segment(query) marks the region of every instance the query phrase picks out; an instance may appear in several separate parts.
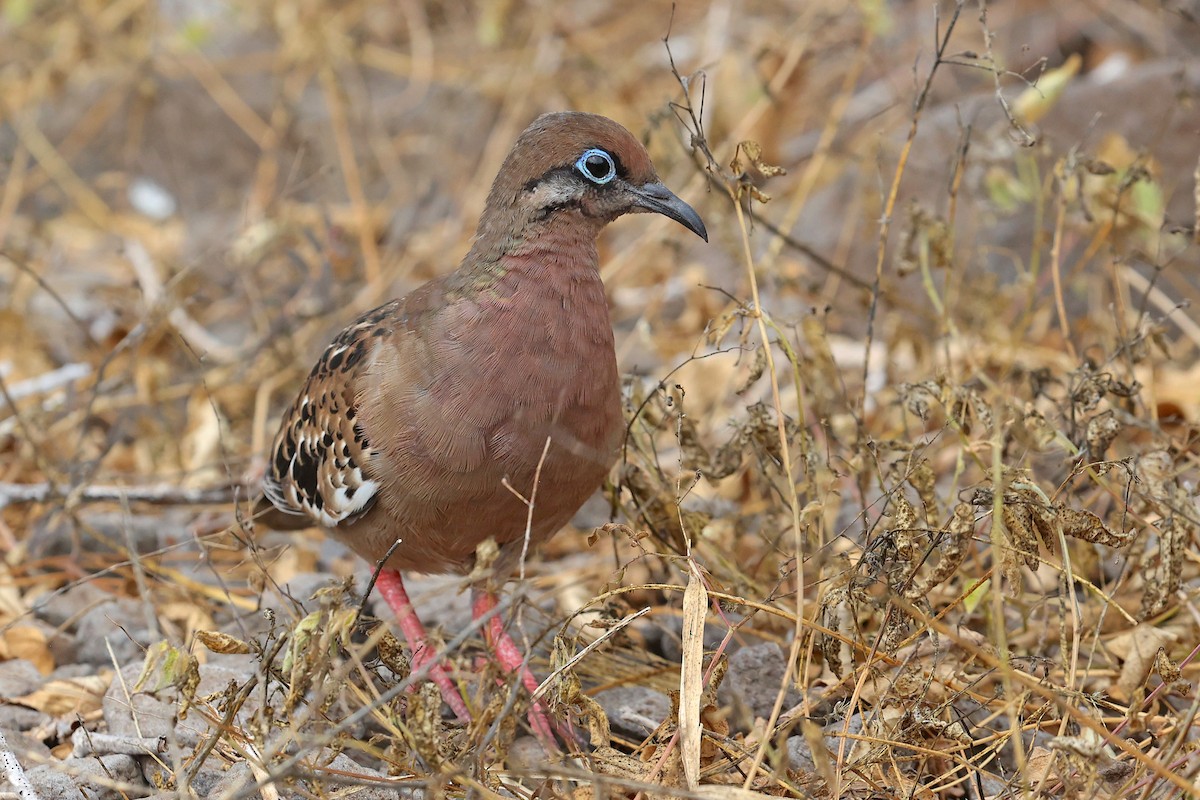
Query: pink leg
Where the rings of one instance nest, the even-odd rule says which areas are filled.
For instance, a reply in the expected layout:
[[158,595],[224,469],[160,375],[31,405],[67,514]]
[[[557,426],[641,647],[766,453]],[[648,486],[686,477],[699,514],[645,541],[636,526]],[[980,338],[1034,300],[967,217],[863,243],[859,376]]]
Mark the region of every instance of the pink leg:
[[[495,615],[487,622],[484,630],[486,640],[501,668],[507,672],[519,671],[522,682],[532,695],[540,684],[526,665],[522,652],[505,630],[501,616]],[[545,743],[554,743],[553,729],[540,700],[535,702],[528,712],[529,721],[536,735]],[[476,589],[473,601],[473,618],[477,620],[496,607],[497,599],[493,593]]]
[[[400,628],[412,652],[413,670],[419,669],[434,659],[426,641],[426,633],[406,592],[399,572],[391,569],[384,569],[379,572],[376,582],[380,594],[395,614]],[[464,700],[456,687],[440,664],[434,662],[429,667],[428,676],[440,689],[444,700],[462,722],[469,722],[471,717]]]

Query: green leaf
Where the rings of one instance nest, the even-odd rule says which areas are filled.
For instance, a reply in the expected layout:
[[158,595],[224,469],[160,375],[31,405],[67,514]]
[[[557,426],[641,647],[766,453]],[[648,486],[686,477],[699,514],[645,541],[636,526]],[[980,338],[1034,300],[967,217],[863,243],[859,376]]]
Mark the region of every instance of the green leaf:
[[32,17],[33,5],[32,0],[4,0],[0,14],[11,28],[16,28],[27,22]]
[[970,592],[964,600],[964,608],[968,613],[972,613],[987,595],[990,588],[991,578],[983,581]]

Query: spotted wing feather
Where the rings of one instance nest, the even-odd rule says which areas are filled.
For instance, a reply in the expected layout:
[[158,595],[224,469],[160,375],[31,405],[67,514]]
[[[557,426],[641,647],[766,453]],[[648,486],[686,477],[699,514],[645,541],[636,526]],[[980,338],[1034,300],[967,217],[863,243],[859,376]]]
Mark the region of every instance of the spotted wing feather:
[[382,338],[389,332],[388,321],[394,318],[397,303],[390,303],[360,317],[332,342],[313,369],[294,404],[284,418],[273,445],[271,457],[262,487],[267,500],[282,513],[328,527],[355,520],[373,506],[380,485],[371,472],[372,447],[358,422],[358,384]]

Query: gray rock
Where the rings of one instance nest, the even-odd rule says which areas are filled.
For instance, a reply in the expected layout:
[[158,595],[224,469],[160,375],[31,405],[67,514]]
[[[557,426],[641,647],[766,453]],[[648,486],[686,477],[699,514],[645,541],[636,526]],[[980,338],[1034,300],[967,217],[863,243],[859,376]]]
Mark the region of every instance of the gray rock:
[[0,698],[12,698],[30,694],[41,686],[45,680],[41,673],[33,663],[25,659],[14,659],[0,662]]
[[[229,766],[219,757],[211,755],[200,767],[189,783],[192,797],[203,798],[215,798],[219,796],[212,793],[213,788],[225,778]],[[171,786],[178,780],[179,770],[165,768],[163,763],[170,763],[168,759],[162,756],[140,756],[138,761],[146,781],[151,786]],[[163,794],[171,800],[180,800],[178,791]]]
[[[236,638],[246,641],[260,639],[271,629],[272,625],[267,614],[260,611],[240,612],[236,611],[232,616],[220,622],[218,630]],[[287,622],[290,617],[281,620],[277,618],[276,625]]]
[[17,757],[20,764],[30,767],[54,760],[50,749],[40,738],[24,733],[17,729],[6,725],[0,725],[10,749]]
[[90,583],[83,583],[64,589],[45,593],[35,599],[32,604],[33,619],[47,633],[47,644],[57,664],[68,664],[77,662],[77,640],[72,631],[81,616],[91,607],[110,599],[111,595]]
[[524,735],[518,737],[510,744],[505,763],[506,769],[515,774],[543,772],[550,766],[551,760],[544,746],[533,736]]
[[1022,794],[1015,786],[1016,781],[1011,777],[1007,779],[993,775],[991,770],[981,770],[981,786],[984,798],[999,798],[1018,797]]
[[123,668],[119,675],[115,676],[102,702],[102,711],[109,733],[117,736],[155,738],[165,736],[174,729],[177,706],[177,696],[173,690],[166,691],[157,696],[144,692],[135,692],[134,688],[142,669],[141,665],[133,664]]
[[[209,786],[202,787],[199,781],[192,788],[199,796],[211,798],[214,800],[235,794],[240,789],[254,785],[256,781],[250,768],[245,762],[239,762],[232,765],[225,771],[214,770],[215,774],[221,776]],[[199,772],[204,772],[209,768],[206,764]]]
[[[42,686],[45,679],[32,663],[23,658],[0,662],[0,698],[14,698],[29,694]],[[38,710],[13,703],[0,703],[0,728],[13,731],[25,731],[48,724],[51,720],[50,716]]]
[[[176,720],[180,694],[173,688],[167,688],[153,695],[147,691],[132,692],[141,671],[141,664],[124,667],[120,675],[114,679],[102,702],[102,711],[109,733],[118,736],[153,739],[174,734],[182,747],[191,747],[213,732],[201,714],[191,713],[185,721]],[[196,691],[198,697],[222,691],[232,682],[239,685],[244,684],[253,672],[253,666],[246,658],[230,656],[214,660],[199,667],[200,681]],[[252,696],[245,703],[236,718],[240,724],[248,724],[258,705],[257,696]]]
[[[439,628],[452,634],[470,625],[472,617],[470,591],[461,591],[464,582],[459,575],[417,575],[405,580],[405,585],[419,616],[428,628]],[[381,619],[390,621],[395,616],[376,591],[371,599],[374,614]],[[356,587],[361,593],[369,585],[370,575],[364,572],[356,575]]]
[[[264,608],[270,608],[289,617],[294,616],[302,617],[307,613],[320,608],[319,601],[310,600],[318,590],[338,584],[339,580],[326,573],[302,573],[294,576],[278,588],[282,591],[272,589],[264,592],[262,604]],[[301,609],[296,609],[296,603],[300,603]]]
[[[681,642],[682,632],[682,616],[654,616],[642,630],[649,647],[656,650],[665,658],[674,662],[679,662],[682,656]],[[706,622],[704,628],[704,647],[706,651],[715,651],[724,640],[728,629],[723,623]],[[729,614],[730,622],[735,622],[740,618],[735,614]]]
[[0,727],[9,730],[27,731],[48,725],[52,720],[49,715],[35,709],[29,708],[23,706],[5,703],[0,705]]
[[[76,636],[68,631],[59,629],[47,632],[47,644],[54,659],[54,663],[66,666],[76,664],[78,660],[78,641]],[[89,673],[94,674],[95,670],[90,668]]]
[[843,728],[847,737],[854,737],[861,736],[864,732],[864,721],[862,713],[855,713],[849,718],[848,725],[844,719],[831,722],[824,726],[824,736],[827,748],[835,757],[840,750],[844,750],[843,760],[848,762],[854,760],[864,749],[869,748],[869,744],[857,738],[845,738],[843,748]]
[[112,666],[115,657],[117,665],[141,663],[146,648],[161,637],[160,633],[148,629],[145,610],[142,602],[129,598],[111,598],[89,610],[80,618],[77,628],[78,647],[77,662],[86,664]]
[[787,739],[786,746],[789,764],[789,768],[806,772],[815,772],[816,766],[811,749],[803,735],[794,735]]
[[[815,763],[812,751],[803,735],[795,734],[786,741],[790,768],[810,772],[815,771]],[[825,747],[831,758],[836,758],[843,738],[844,719],[826,724],[823,729],[823,736]],[[863,731],[863,720],[861,714],[855,714],[850,719],[846,733],[850,735],[861,735]],[[844,760],[849,760],[855,747],[862,745],[861,741],[854,739],[846,739]]]
[[166,543],[164,532],[175,531],[179,540],[185,538],[188,525],[191,521],[186,513],[176,510],[165,510],[153,515],[133,515],[120,512],[106,511],[84,514],[78,524],[68,516],[54,515],[36,527],[36,535],[31,538],[30,553],[37,557],[64,555],[86,549],[89,553],[126,553],[126,548],[132,546],[137,552],[145,554],[158,550]]
[[[332,789],[343,786],[363,787],[351,795],[356,800],[396,800],[396,798],[408,798],[412,800],[419,800],[425,796],[422,787],[399,787],[390,782],[379,772],[360,765],[344,753],[340,753],[327,764],[312,770],[311,783],[322,788],[325,793],[333,794]],[[316,762],[323,765],[324,758]]]
[[87,609],[114,600],[113,595],[88,582],[75,585],[42,595],[32,602],[32,610],[35,617],[56,628],[62,627],[70,620],[78,620]]
[[[420,800],[424,795],[422,787],[397,786],[377,771],[358,764],[346,754],[340,753],[331,758],[327,751],[312,758],[310,767],[295,770],[292,774],[301,785],[291,788],[281,785],[276,786],[281,800],[299,800],[316,796],[334,796],[334,791],[346,787],[362,787],[350,794],[355,800],[395,800],[400,797],[409,800]],[[219,756],[211,755],[189,785],[192,796],[216,800],[234,795],[257,782],[253,773],[245,761],[227,765]],[[161,782],[173,779],[157,760],[146,758],[142,762],[148,778],[153,784],[156,774]],[[163,793],[164,800],[176,800],[177,794]]]
[[719,697],[723,703],[734,702],[744,704],[755,718],[769,718],[781,684],[786,681],[789,687],[782,706],[784,711],[797,705],[802,699],[802,695],[792,685],[783,651],[776,643],[766,643],[742,648],[730,656],[728,671],[719,691]]
[[[124,797],[145,795],[148,790],[137,762],[129,755],[111,755],[98,758],[70,758],[58,763],[42,764],[26,770],[26,777],[40,798],[53,798],[57,800],[120,800]],[[145,787],[146,791],[136,790],[125,793],[105,785],[114,782],[135,787]],[[0,787],[0,791],[13,791],[6,780]]]
[[[418,575],[405,578],[405,585],[419,617],[430,631],[438,631],[443,641],[448,641],[472,625],[471,592],[463,589],[463,577],[452,575]],[[535,644],[531,655],[536,659],[548,659],[554,636],[547,633],[561,624],[551,597],[530,594],[516,606],[510,606],[501,612],[510,635],[520,645],[526,641]],[[394,626],[394,614],[375,590],[371,596],[369,606],[376,617]],[[361,593],[369,585],[370,575],[365,569],[356,574],[356,587]],[[478,642],[484,638],[478,630],[473,638]],[[507,591],[501,591],[502,604],[508,596]]]
[[671,705],[670,698],[660,692],[641,686],[624,686],[602,691],[596,694],[595,699],[604,710],[614,731],[641,740],[654,731],[670,712]]
[[66,680],[94,675],[97,671],[92,667],[86,664],[74,663],[63,663],[62,665],[53,670],[46,680]]
[[[88,800],[83,794],[77,785],[75,777],[67,773],[56,765],[40,765],[26,770],[25,777],[36,793],[39,798],[54,798],[58,800]],[[0,785],[0,791],[10,792],[16,795],[10,783],[5,779]]]

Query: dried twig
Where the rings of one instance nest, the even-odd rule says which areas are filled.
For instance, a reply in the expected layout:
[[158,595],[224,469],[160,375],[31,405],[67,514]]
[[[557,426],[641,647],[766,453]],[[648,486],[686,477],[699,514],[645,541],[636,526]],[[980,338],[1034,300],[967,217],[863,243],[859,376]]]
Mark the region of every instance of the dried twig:
[[73,502],[82,503],[124,502],[157,505],[219,505],[235,502],[251,493],[250,486],[230,486],[193,489],[172,485],[130,487],[112,486],[89,486],[78,488],[65,487],[47,482],[34,484],[0,483],[0,508],[15,504],[42,503],[70,498]]

